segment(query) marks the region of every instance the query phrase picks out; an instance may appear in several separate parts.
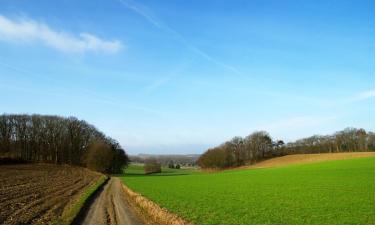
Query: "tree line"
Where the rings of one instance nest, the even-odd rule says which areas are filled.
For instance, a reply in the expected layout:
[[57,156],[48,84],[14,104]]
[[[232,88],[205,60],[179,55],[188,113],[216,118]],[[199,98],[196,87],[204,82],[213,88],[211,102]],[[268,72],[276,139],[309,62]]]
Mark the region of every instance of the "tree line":
[[5,158],[15,158],[31,162],[45,162],[59,164],[67,164],[87,167],[102,172],[114,173],[121,172],[122,167],[128,163],[128,157],[117,141],[111,138],[106,136],[92,125],[83,120],[80,120],[74,117],[68,117],[37,115],[13,115],[4,114],[0,116],[0,157]]
[[196,163],[200,155],[196,154],[185,154],[176,155],[178,154],[172,155],[173,154],[167,155],[156,155],[144,154],[140,154],[138,155],[130,155],[129,157],[132,162],[141,163],[145,163],[146,160],[151,158],[156,159],[162,166],[169,167],[171,163],[173,163],[175,167],[177,165],[191,167],[196,166]]
[[332,135],[316,135],[306,138],[298,140],[294,142],[288,143],[286,147],[286,154],[311,153],[323,153],[346,152],[356,152],[371,151],[375,151],[375,133],[371,132],[367,132],[363,129],[349,128],[344,129],[344,130],[337,132]]
[[267,159],[290,154],[313,153],[353,152],[368,151],[375,151],[375,133],[371,132],[367,132],[363,129],[347,128],[331,135],[321,136],[323,135],[316,135],[285,144],[283,140],[273,140],[271,136],[265,131],[257,131],[245,137],[235,137],[228,141],[216,147],[207,150],[198,160],[198,165],[204,168],[222,168],[235,167],[252,164]]

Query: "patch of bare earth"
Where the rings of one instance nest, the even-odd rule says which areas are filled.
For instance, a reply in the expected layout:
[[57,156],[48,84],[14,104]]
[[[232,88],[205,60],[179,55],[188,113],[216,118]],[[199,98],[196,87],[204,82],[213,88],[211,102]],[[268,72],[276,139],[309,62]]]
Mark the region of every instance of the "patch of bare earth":
[[250,166],[242,167],[243,168],[260,168],[277,167],[291,165],[311,163],[318,162],[336,160],[340,160],[358,158],[371,157],[375,157],[375,152],[349,152],[345,153],[332,153],[310,154],[301,154],[289,155],[266,160]]
[[61,166],[45,164],[20,164],[16,165],[0,165],[0,224],[8,225],[23,224],[50,224],[63,214],[64,208],[68,206],[74,202],[86,188],[94,183],[99,179],[101,175],[83,168],[67,166]]

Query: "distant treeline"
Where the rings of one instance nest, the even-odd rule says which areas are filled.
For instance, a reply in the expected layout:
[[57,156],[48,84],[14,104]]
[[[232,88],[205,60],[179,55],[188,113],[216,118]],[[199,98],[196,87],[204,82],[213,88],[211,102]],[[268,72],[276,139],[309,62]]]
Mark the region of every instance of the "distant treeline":
[[58,164],[68,164],[72,165],[85,166],[98,171],[112,173],[121,172],[122,167],[128,163],[128,157],[117,141],[106,136],[92,125],[89,124],[85,121],[72,117],[67,118],[56,116],[32,115],[5,115],[0,115],[0,158],[6,158],[19,159],[31,162],[46,162]]
[[371,132],[367,132],[363,129],[347,128],[345,130],[334,133],[336,134],[326,136],[316,135],[285,144],[282,140],[273,140],[267,132],[263,131],[255,132],[245,138],[239,137],[235,137],[231,140],[224,143],[214,148],[207,150],[198,160],[198,164],[203,168],[223,168],[234,167],[251,164],[266,159],[290,154],[309,153],[322,153],[345,152],[375,151],[375,133]]
[[129,156],[129,157],[132,162],[141,163],[146,163],[144,162],[150,159],[154,159],[158,162],[163,166],[170,166],[172,163],[175,167],[177,165],[191,167],[196,166],[196,163],[200,155],[195,154],[183,155],[158,155],[142,154],[138,154],[140,155],[133,156]]

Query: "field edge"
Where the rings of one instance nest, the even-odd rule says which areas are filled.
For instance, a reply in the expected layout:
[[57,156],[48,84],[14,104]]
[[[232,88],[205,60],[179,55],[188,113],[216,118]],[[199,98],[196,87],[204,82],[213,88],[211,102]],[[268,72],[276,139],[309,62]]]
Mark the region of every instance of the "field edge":
[[122,181],[122,187],[126,197],[127,195],[129,203],[137,210],[147,215],[145,216],[151,220],[152,220],[152,224],[165,225],[194,225],[193,223],[189,222],[177,215],[160,206],[156,203],[150,200],[138,193],[132,190]]
[[90,198],[95,195],[95,194],[106,182],[109,178],[105,175],[102,175],[97,181],[90,186],[86,188],[76,201],[75,201],[70,205],[65,208],[63,213],[61,217],[52,223],[54,225],[69,225],[74,224],[74,222],[82,211],[85,206],[89,201]]

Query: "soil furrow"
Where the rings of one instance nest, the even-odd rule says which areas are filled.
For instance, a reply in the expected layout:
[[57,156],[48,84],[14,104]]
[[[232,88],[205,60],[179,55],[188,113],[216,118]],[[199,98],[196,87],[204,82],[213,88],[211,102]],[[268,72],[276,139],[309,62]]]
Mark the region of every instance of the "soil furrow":
[[0,166],[0,209],[0,224],[8,225],[13,224],[49,224],[60,216],[66,206],[72,202],[72,199],[76,199],[85,188],[95,182],[100,176],[100,174],[78,167],[50,165],[51,164],[26,164],[22,165],[8,165]]

